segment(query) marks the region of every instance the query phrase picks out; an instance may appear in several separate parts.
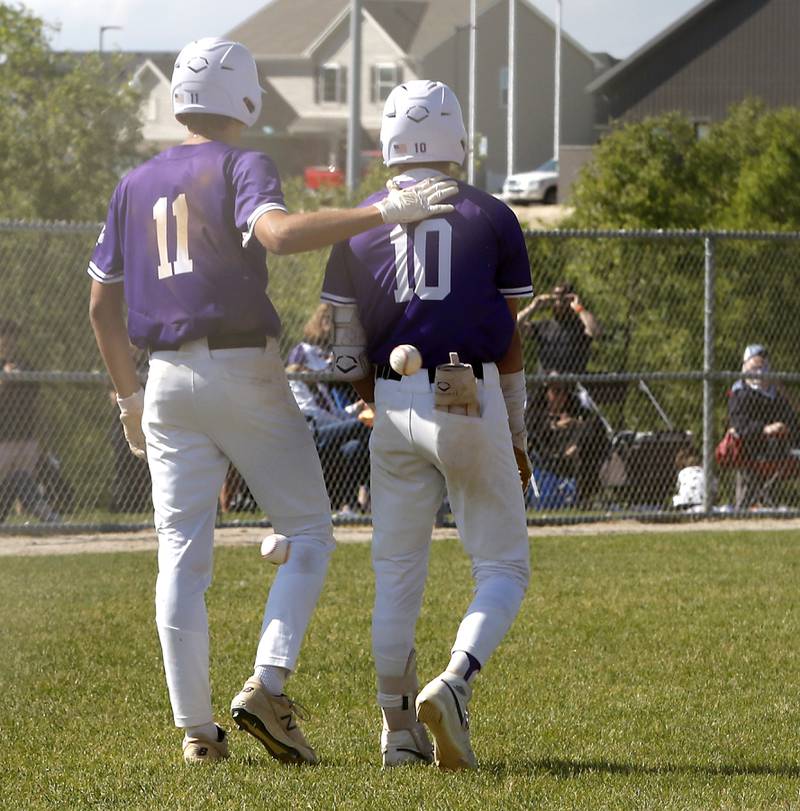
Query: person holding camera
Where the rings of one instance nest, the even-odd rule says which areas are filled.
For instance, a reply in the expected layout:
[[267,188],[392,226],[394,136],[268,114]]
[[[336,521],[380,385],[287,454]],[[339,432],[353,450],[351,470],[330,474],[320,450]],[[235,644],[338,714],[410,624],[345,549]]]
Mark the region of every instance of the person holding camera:
[[[586,371],[592,340],[600,336],[601,330],[596,318],[583,304],[571,284],[563,282],[556,285],[551,292],[535,296],[531,302],[518,313],[517,321],[523,335],[529,334],[535,338],[537,347],[539,371],[580,374]],[[531,315],[549,308],[553,318],[532,320]]]

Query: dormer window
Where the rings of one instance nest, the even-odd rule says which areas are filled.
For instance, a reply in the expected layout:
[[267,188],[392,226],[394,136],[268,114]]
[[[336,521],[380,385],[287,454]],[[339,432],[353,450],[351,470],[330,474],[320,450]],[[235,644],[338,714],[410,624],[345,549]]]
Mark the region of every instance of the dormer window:
[[402,71],[399,65],[391,63],[380,63],[372,66],[371,70],[370,101],[373,103],[380,103],[384,102],[393,88],[402,82]]
[[318,100],[323,103],[334,103],[343,104],[347,102],[347,67],[333,63],[328,63],[320,66],[318,76]]

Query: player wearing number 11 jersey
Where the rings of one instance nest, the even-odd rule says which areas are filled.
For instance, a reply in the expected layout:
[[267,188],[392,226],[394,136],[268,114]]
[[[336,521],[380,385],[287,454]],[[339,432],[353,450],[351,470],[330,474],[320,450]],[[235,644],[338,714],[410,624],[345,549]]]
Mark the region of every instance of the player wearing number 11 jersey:
[[[421,184],[366,209],[288,214],[276,169],[267,155],[237,147],[242,130],[258,121],[262,93],[253,56],[241,44],[206,38],[188,45],[178,56],[171,81],[175,117],[189,128],[186,140],[134,169],[118,185],[88,270],[92,280],[90,315],[99,347],[115,386],[125,433],[132,451],[148,460],[153,486],[154,514],[159,543],[156,618],[175,723],[184,730],[183,753],[187,762],[208,762],[228,757],[227,736],[212,718],[209,684],[209,636],[204,594],[211,582],[213,538],[217,500],[230,460],[239,470],[276,531],[289,539],[289,557],[276,574],[265,608],[253,675],[233,701],[231,711],[237,724],[255,737],[280,761],[316,763],[317,757],[297,725],[295,706],[283,693],[284,678],[294,669],[302,639],[322,586],[333,544],[329,503],[311,434],[290,392],[278,348],[280,320],[267,294],[266,252],[288,253],[322,247],[382,224],[416,220],[451,208],[437,204],[453,191],[454,184]],[[142,391],[129,349],[129,340],[151,354],[146,392]]]
[[[517,218],[500,200],[461,182],[452,213],[413,224],[375,229],[336,245],[329,259],[321,298],[343,309],[356,306],[366,337],[366,352],[375,376],[355,384],[362,397],[376,405],[371,444],[371,494],[373,514],[373,561],[376,583],[372,636],[383,722],[381,745],[384,766],[432,759],[424,724],[434,736],[436,764],[447,769],[475,767],[466,713],[474,678],[503,638],[517,613],[529,579],[528,541],[522,488],[529,478],[524,421],[525,384],[516,315],[517,299],[533,294],[526,246]],[[450,89],[439,82],[411,81],[394,89],[386,101],[381,133],[384,162],[400,172],[389,185],[402,187],[424,179],[441,178],[464,159],[466,135],[458,101]],[[417,693],[414,639],[426,577],[432,525],[446,490],[464,548],[471,556],[475,587],[474,598],[460,624],[446,670]],[[447,363],[453,351],[474,370],[481,416],[469,416],[435,407],[435,367]],[[420,349],[424,369],[403,378],[388,364],[393,347],[409,343]],[[383,190],[362,203],[368,207],[388,194]]]

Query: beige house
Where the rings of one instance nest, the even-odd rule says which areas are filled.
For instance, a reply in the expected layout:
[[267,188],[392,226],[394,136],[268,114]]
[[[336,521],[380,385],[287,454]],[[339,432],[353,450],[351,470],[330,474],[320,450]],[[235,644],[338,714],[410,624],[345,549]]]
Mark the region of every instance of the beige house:
[[[247,45],[256,57],[266,92],[261,120],[248,134],[249,143],[270,153],[285,175],[298,174],[308,165],[344,163],[348,117],[348,74],[351,62],[349,35],[349,0],[274,0],[224,35]],[[363,0],[361,97],[362,149],[377,150],[383,100],[396,83],[417,78],[439,79],[450,85],[459,97],[466,116],[468,102],[469,0]],[[554,24],[526,0],[517,0],[517,106],[516,171],[532,169],[553,155]],[[506,172],[508,72],[508,0],[479,1],[476,116],[480,162],[479,182],[491,191],[499,190]],[[562,142],[587,144],[596,141],[594,98],[584,90],[602,71],[604,64],[565,34],[562,47]],[[145,138],[161,146],[179,140],[182,130],[171,120],[169,90],[172,56],[167,69],[163,55],[148,55],[138,66],[135,79],[148,94],[143,107]]]

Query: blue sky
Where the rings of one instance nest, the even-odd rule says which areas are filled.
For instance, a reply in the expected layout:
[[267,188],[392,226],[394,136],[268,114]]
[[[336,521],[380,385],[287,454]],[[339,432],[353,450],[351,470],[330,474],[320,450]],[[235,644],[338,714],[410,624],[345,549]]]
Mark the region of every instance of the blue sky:
[[[179,50],[183,44],[198,37],[222,34],[266,5],[266,0],[227,0],[223,3],[179,0],[106,0],[102,4],[95,0],[23,0],[23,5],[47,21],[60,24],[62,30],[51,39],[56,49],[89,50],[97,48],[100,26],[121,25],[123,30],[109,30],[104,33],[105,49],[140,50]],[[698,0],[588,0],[562,0],[564,29],[589,50],[606,51],[619,58],[627,56],[697,4]],[[556,0],[532,0],[533,4],[551,17],[555,16]],[[488,1],[478,0],[479,9]]]

